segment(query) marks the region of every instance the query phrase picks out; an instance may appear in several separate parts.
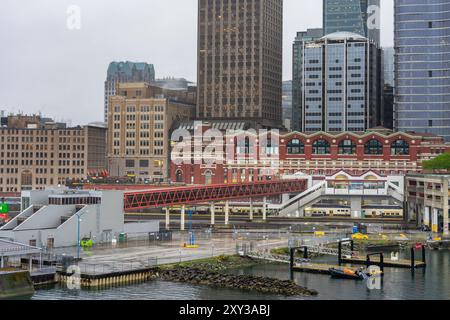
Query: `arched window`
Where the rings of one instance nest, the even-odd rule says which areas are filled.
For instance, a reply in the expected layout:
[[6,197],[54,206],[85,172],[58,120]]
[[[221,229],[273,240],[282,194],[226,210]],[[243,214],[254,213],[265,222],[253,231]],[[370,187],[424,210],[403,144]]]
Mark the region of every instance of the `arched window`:
[[313,154],[320,155],[330,154],[330,144],[325,140],[318,140],[313,143]]
[[176,181],[177,183],[181,183],[184,182],[184,179],[182,170],[177,170],[176,173]]
[[279,142],[276,138],[270,137],[267,140],[267,144],[265,148],[265,154],[268,155],[272,156],[273,155],[278,155],[279,153]]
[[382,155],[383,153],[383,145],[380,141],[373,139],[372,139],[365,144],[365,154],[370,155]]
[[239,138],[238,136],[237,141],[237,154],[243,154],[247,155],[250,154],[250,148],[251,146],[249,137],[245,137],[245,139]]
[[305,147],[303,143],[298,139],[294,139],[290,141],[289,142],[287,145],[287,153],[291,155],[305,154]]
[[391,146],[391,155],[409,155],[409,144],[404,140],[396,140]]
[[356,154],[356,144],[351,140],[344,140],[340,142],[339,147],[339,151],[338,151],[340,155],[351,155]]
[[212,172],[209,170],[205,172],[205,185],[211,185],[212,183]]

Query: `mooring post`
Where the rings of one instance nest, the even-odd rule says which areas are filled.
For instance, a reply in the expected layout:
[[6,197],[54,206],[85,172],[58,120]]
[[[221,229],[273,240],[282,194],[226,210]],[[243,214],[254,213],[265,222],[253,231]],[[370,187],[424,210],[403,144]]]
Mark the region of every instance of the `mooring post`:
[[371,261],[370,260],[370,255],[367,255],[366,260],[366,267],[369,268],[370,266]]
[[354,247],[354,242],[355,241],[351,240],[351,251],[353,255]]
[[415,267],[415,249],[413,248],[411,248],[411,267],[414,271]]
[[308,258],[308,247],[305,246],[304,249],[304,259],[307,260]]
[[424,263],[424,267],[426,267],[426,250],[425,245],[422,245],[422,262]]
[[338,261],[339,267],[342,263],[342,242],[340,241],[338,245]]
[[290,250],[290,268],[291,272],[292,272],[294,268],[294,264],[295,250],[296,249],[292,248]]
[[380,256],[380,268],[383,273],[384,276],[384,253],[381,253]]

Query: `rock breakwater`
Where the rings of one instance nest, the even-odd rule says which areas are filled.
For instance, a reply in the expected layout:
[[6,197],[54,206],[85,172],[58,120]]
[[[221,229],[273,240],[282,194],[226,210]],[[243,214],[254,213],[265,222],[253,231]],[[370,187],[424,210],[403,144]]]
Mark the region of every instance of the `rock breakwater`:
[[157,272],[158,276],[161,280],[211,286],[252,291],[263,293],[284,295],[285,296],[296,296],[300,295],[305,296],[314,296],[318,294],[317,291],[309,289],[299,286],[293,281],[247,275],[234,275],[199,269],[186,267],[176,267],[171,269],[159,270]]

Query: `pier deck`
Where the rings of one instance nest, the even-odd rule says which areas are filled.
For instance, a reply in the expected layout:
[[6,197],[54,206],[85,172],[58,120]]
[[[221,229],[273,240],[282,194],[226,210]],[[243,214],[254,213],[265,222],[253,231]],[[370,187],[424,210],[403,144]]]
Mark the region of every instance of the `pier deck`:
[[[332,268],[340,270],[343,270],[344,268],[337,265],[321,264],[312,264],[306,263],[304,264],[297,264],[293,267],[293,271],[300,272],[318,274],[332,275],[331,274],[329,270]],[[357,268],[346,267],[346,269],[351,269],[349,270],[357,271]]]
[[44,268],[36,270],[34,270],[30,273],[31,279],[32,279],[35,286],[39,286],[56,283],[56,272],[57,272],[55,267],[47,267],[49,268]]
[[[426,268],[426,263],[422,261],[414,261],[414,268],[411,260],[403,260],[401,259],[397,261],[393,261],[388,259],[384,259],[383,263],[384,267],[397,268],[409,268],[407,269],[416,268]],[[342,257],[342,263],[346,263],[360,265],[367,265],[367,257],[357,256],[349,258]],[[371,257],[370,262],[371,265],[375,265],[380,266],[380,257]]]

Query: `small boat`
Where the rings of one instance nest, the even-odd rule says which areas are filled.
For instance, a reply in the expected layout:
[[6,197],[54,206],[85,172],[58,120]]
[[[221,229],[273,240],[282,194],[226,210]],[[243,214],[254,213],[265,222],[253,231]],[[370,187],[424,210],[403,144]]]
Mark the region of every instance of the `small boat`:
[[331,275],[332,278],[346,279],[355,280],[362,280],[365,278],[365,274],[361,272],[352,270],[350,269],[345,269],[341,270],[341,269],[330,268],[329,271]]

